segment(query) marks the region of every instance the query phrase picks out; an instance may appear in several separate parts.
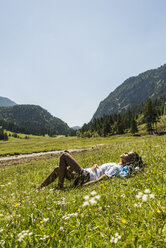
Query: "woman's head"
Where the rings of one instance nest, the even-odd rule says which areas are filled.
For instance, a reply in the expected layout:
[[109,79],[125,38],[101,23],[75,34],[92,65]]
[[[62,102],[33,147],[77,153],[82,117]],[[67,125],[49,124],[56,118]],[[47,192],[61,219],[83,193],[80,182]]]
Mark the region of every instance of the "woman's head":
[[129,163],[135,164],[139,163],[140,158],[141,159],[139,155],[135,152],[127,152],[129,153],[124,153],[120,156],[121,158],[122,163],[125,164],[131,164]]

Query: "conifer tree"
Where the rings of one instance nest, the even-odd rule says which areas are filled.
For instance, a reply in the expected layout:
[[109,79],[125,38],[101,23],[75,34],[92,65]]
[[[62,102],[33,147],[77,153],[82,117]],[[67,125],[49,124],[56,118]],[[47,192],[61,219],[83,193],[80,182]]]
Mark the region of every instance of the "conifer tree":
[[133,135],[138,132],[137,123],[135,119],[133,118],[131,122],[131,132]]

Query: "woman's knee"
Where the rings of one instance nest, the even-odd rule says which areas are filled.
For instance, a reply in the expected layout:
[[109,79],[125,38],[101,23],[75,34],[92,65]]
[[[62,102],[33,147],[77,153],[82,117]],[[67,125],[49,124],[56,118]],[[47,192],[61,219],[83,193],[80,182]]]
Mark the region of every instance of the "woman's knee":
[[60,157],[61,160],[66,158],[68,154],[65,152],[64,151]]

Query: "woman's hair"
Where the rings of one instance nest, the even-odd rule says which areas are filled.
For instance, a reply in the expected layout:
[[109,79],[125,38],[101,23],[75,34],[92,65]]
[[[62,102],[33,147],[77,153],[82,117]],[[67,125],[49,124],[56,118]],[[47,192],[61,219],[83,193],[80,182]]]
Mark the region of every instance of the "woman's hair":
[[135,152],[129,152],[128,155],[129,157],[127,163],[131,163],[134,164],[135,168],[137,166],[141,167],[143,163],[142,160],[142,158]]

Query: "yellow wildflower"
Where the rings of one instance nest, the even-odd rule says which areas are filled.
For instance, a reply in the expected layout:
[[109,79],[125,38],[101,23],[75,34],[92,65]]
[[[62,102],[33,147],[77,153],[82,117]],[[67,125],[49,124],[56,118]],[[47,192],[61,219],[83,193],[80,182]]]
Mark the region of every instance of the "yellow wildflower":
[[41,225],[44,221],[40,221]]
[[76,211],[80,212],[80,209],[79,209]]
[[161,209],[164,210],[166,209],[166,207],[162,206],[161,205]]
[[16,203],[14,207],[18,207],[19,205],[19,203]]
[[17,215],[13,214],[13,218],[14,217]]
[[122,223],[125,224],[126,224],[126,220],[124,219],[122,219]]
[[23,203],[26,201],[22,200],[22,204]]
[[156,212],[158,213],[162,212],[158,209],[156,209]]

